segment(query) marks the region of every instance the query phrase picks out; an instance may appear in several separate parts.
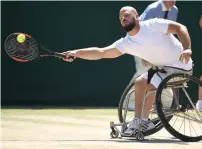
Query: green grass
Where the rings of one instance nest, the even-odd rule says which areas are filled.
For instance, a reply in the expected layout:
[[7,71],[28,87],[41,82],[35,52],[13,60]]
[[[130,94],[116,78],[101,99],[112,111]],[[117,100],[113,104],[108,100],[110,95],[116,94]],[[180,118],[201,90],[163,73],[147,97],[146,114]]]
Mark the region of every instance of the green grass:
[[[102,121],[113,119],[117,120],[117,109],[1,109],[1,119],[5,121],[13,120],[16,121],[27,121],[35,123],[36,122],[47,123],[51,121],[47,120],[44,120],[40,117],[46,117],[47,115],[50,119],[65,118],[83,119],[96,120],[104,120]],[[70,125],[71,123],[72,122],[68,122]],[[53,121],[50,122],[53,123]],[[66,123],[67,123],[67,122],[63,122]]]
[[59,115],[63,116],[68,115],[85,115],[83,114],[90,115],[98,115],[96,114],[103,115],[112,115],[117,114],[117,109],[1,109],[2,116],[3,115],[5,114],[9,115],[9,114],[13,115],[15,112],[15,115],[22,114],[32,115],[32,114],[36,115],[34,114],[52,115]]
[[[2,122],[14,122],[18,123],[18,122],[34,124],[42,124],[57,125],[80,126],[82,123],[82,120],[87,121],[85,120],[89,120],[94,123],[97,121],[107,122],[107,123],[112,120],[118,121],[117,113],[117,109],[57,109],[53,108],[55,109],[1,109],[1,118]],[[87,124],[85,122],[85,126],[90,127],[101,127],[98,125],[91,125],[91,123]],[[76,124],[74,120],[78,121]]]

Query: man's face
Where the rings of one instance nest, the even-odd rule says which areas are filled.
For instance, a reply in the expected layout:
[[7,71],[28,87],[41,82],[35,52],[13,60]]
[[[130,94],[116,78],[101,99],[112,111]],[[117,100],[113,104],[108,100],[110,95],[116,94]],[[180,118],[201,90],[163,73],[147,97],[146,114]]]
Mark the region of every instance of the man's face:
[[123,29],[127,32],[131,31],[136,25],[136,22],[134,14],[130,11],[128,10],[124,10],[120,11],[120,22],[122,26]]
[[176,4],[176,0],[164,0],[164,2],[163,0],[164,4],[168,10],[169,9],[171,8]]

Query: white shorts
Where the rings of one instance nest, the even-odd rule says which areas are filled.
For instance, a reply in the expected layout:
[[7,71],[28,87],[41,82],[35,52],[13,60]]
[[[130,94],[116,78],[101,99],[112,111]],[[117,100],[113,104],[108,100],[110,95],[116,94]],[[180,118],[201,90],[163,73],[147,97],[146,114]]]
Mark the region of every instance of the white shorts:
[[[193,73],[192,66],[193,68],[192,60],[189,60],[191,61],[187,64],[180,62],[178,62],[171,66],[159,67],[162,68],[168,73],[162,73],[158,72],[158,75],[156,72],[152,78],[150,83],[156,87],[157,89],[159,85],[164,78],[172,74],[177,73],[186,73],[191,75]],[[148,72],[146,72],[141,75],[139,76],[147,80],[148,78]]]

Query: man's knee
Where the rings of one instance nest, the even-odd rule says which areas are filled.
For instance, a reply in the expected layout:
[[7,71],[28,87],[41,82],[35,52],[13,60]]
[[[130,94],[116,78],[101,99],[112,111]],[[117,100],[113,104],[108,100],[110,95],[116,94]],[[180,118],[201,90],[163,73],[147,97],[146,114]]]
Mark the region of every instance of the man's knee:
[[147,91],[154,90],[156,90],[156,87],[152,84],[147,84],[147,80],[141,77],[138,77],[135,81],[135,86],[138,87],[143,88],[147,88]]
[[135,81],[135,86],[137,87],[146,88],[147,84],[147,80],[141,77],[138,77]]
[[156,90],[156,87],[152,84],[148,84],[147,87],[147,91]]

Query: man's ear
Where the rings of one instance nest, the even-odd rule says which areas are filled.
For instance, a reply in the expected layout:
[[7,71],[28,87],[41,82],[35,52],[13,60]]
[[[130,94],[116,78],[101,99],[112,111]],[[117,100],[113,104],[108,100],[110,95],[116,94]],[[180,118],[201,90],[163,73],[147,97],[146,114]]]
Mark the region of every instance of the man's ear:
[[199,22],[199,24],[202,30],[202,14]]

